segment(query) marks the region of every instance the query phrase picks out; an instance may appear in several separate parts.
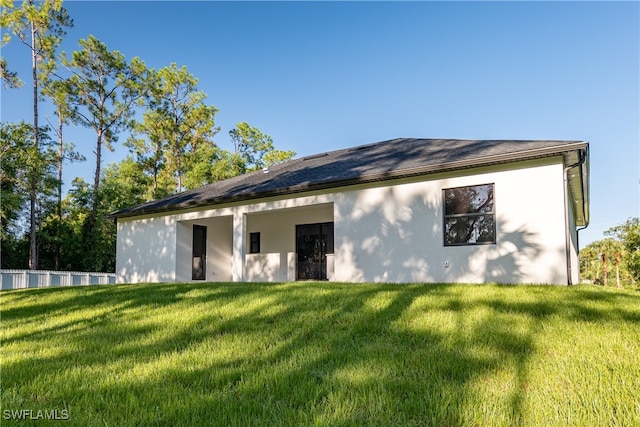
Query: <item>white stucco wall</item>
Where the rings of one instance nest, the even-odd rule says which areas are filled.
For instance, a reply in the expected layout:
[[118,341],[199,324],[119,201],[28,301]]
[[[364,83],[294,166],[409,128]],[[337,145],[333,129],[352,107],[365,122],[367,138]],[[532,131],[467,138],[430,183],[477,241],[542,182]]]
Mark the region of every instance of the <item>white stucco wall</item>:
[[176,278],[175,272],[176,258],[176,222],[174,216],[161,216],[163,217],[140,218],[131,220],[125,219],[119,220],[117,226],[116,261],[116,274],[118,283],[161,282],[173,282]]
[[[247,205],[235,204],[157,217],[118,221],[117,272],[119,282],[191,281],[192,224],[208,226],[207,280],[286,281],[295,280],[295,225],[334,221],[335,254],[331,259],[334,269],[328,273],[330,280],[352,282],[440,282],[567,283],[562,159],[553,158],[444,174],[346,188],[331,193],[313,192],[296,197],[259,200]],[[490,183],[495,184],[496,244],[487,245],[444,247],[443,242],[442,189]],[[248,242],[250,232],[261,232],[261,254],[248,254]],[[573,261],[577,267],[577,256]]]
[[[515,283],[551,283],[566,284],[566,277],[562,162],[560,158],[520,163],[517,168],[501,166],[477,169],[466,174],[442,174],[422,182],[406,182],[391,186],[344,191],[335,196],[335,280],[351,282],[456,282],[475,283],[492,282]],[[443,222],[442,189],[482,184],[495,183],[496,244],[487,245],[444,247],[443,242]]]

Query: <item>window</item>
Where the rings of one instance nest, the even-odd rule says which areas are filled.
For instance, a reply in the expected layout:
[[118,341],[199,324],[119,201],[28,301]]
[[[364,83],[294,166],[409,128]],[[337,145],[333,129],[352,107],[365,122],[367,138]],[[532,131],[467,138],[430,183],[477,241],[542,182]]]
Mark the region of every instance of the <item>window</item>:
[[249,252],[252,253],[260,253],[260,233],[258,232],[254,232],[250,233],[250,248]]
[[444,246],[487,244],[496,244],[496,232],[494,202],[494,183],[474,186],[452,188],[444,190]]

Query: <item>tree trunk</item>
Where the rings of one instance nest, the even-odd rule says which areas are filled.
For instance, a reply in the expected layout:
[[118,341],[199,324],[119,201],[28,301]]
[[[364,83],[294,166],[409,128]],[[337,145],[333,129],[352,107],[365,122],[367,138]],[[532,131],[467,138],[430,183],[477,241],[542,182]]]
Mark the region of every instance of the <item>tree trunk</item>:
[[606,261],[606,253],[603,253],[601,257],[602,259],[602,266],[603,280],[603,284],[605,287],[608,286],[608,279]]
[[178,154],[177,159],[177,166],[178,174],[177,181],[178,193],[181,193],[183,188],[182,183],[182,177],[181,162],[181,158],[180,154]]
[[101,159],[102,137],[102,130],[98,130],[97,134],[96,153],[96,165],[94,177],[92,204],[92,212],[97,214],[98,206],[98,193],[100,181],[101,167]]
[[153,181],[152,196],[153,200],[159,199],[158,198],[158,169],[157,164],[154,164],[153,169]]
[[84,257],[82,261],[82,268],[86,271],[96,271],[95,263],[97,258],[96,251],[97,225],[99,198],[99,190],[101,167],[101,153],[103,134],[103,129],[97,129],[97,138],[95,154],[96,154],[96,166],[92,191],[91,204],[91,209],[82,227],[82,231],[84,250]]
[[620,268],[619,270],[622,255],[619,251],[615,256],[616,276],[616,284],[617,288],[622,288],[622,286],[620,280]]
[[58,127],[59,149],[58,168],[57,203],[57,215],[58,223],[56,227],[55,261],[55,269],[60,270],[61,244],[61,234],[60,230],[62,222],[62,186],[63,164],[64,157],[63,136],[63,125],[62,114],[59,112],[58,119]]
[[[36,229],[37,225],[36,216],[37,203],[36,205],[37,193],[37,179],[35,171],[32,169],[30,179],[30,234],[29,255],[28,266],[31,271],[37,269],[37,250]],[[33,91],[33,109],[34,113],[33,118],[33,142],[36,152],[39,151],[38,118],[38,91],[37,68],[36,45],[36,30],[35,25],[31,22],[31,45],[32,67]],[[35,170],[36,165],[31,165]]]

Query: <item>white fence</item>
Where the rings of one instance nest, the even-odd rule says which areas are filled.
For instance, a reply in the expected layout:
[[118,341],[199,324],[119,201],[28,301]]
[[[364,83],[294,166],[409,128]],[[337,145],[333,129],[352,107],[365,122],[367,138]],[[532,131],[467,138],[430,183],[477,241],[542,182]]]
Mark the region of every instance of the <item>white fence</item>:
[[112,273],[83,272],[49,271],[41,270],[0,270],[0,289],[4,290],[28,288],[93,285],[104,284],[116,284],[116,275]]

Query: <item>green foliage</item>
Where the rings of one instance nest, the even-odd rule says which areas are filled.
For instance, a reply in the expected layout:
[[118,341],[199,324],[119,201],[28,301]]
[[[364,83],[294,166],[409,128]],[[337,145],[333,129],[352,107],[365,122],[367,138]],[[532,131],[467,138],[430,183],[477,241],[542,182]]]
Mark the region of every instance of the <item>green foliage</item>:
[[0,251],[2,255],[0,258],[0,268],[7,269],[28,269],[29,245],[28,239],[23,238],[19,238],[12,234],[10,234],[0,240],[0,244],[1,246]]
[[277,164],[289,160],[295,156],[295,152],[276,150],[271,137],[261,132],[258,128],[252,127],[247,122],[240,122],[229,133],[234,144],[235,151],[243,159],[245,172],[252,171]]
[[[5,0],[2,5],[0,16],[0,27],[9,29],[9,32],[4,32],[4,36],[0,44],[2,46],[10,42],[12,33],[25,45],[31,50],[34,65],[41,77],[45,76],[55,62],[55,51],[66,32],[66,28],[74,25],[66,10],[62,5],[63,0],[23,1],[19,7],[12,0]],[[7,61],[3,58],[0,63],[2,81],[6,87],[15,88],[23,85],[16,72],[9,71]],[[34,86],[37,87],[37,81],[34,81]]]
[[[43,269],[58,269],[78,271],[115,271],[115,246],[116,232],[115,223],[104,218],[106,214],[122,208],[142,203],[147,200],[146,193],[149,183],[139,164],[129,158],[105,168],[99,191],[97,216],[92,214],[92,206],[94,199],[92,185],[79,178],[74,180],[67,196],[62,202],[62,210],[60,218],[56,213],[56,204],[52,200],[42,204],[42,224],[38,231],[38,249],[40,254],[38,268]],[[2,268],[26,268],[25,247],[28,255],[28,238],[18,230],[10,229],[2,240]],[[9,214],[8,205],[3,204],[3,215]],[[21,215],[21,207],[16,207],[15,215]],[[18,218],[9,222],[9,224],[21,223]],[[27,203],[22,196],[22,204]]]
[[[640,296],[635,292],[598,287],[502,286],[306,283],[277,284],[199,283],[103,286],[5,291],[0,294],[3,340],[0,349],[2,376],[2,409],[69,410],[65,426],[204,426],[640,426],[640,365],[636,362],[640,347]],[[40,419],[24,425],[42,425]],[[13,421],[3,419],[3,425],[14,425]]]
[[[1,220],[2,268],[30,268],[30,250],[30,194],[36,195],[35,206],[40,214],[36,218],[35,224],[37,236],[42,235],[41,225],[46,221],[47,213],[51,206],[58,182],[54,174],[54,170],[57,157],[47,134],[48,128],[40,128],[39,139],[41,145],[37,148],[33,144],[33,126],[24,122],[16,124],[8,123],[0,123],[0,150],[1,154],[0,177],[1,202],[0,206]],[[47,261],[38,259],[35,267],[42,268]]]
[[582,279],[590,282],[605,285],[605,277],[608,286],[618,286],[617,279],[620,278],[620,285],[635,286],[640,282],[640,222],[638,218],[630,218],[623,224],[613,227],[605,232],[606,238],[591,243],[580,251],[580,269]]
[[98,195],[98,206],[97,215],[92,214],[92,205],[94,197],[92,186],[81,179],[76,179],[65,201],[65,226],[64,231],[65,243],[63,247],[62,266],[69,270],[92,271],[115,271],[115,256],[116,230],[115,223],[104,218],[107,214],[116,210],[145,202],[149,179],[143,174],[141,165],[129,157],[121,162],[111,165],[104,170]]
[[2,199],[0,204],[1,234],[3,240],[7,237],[8,229],[11,224],[15,224],[25,203],[28,199],[28,195],[24,190],[27,186],[27,159],[26,152],[32,140],[32,126],[22,122],[17,124],[5,123],[0,123],[0,190]]
[[[24,123],[0,125],[2,168],[0,172],[2,267],[7,268],[33,268],[114,271],[116,224],[104,219],[105,215],[116,210],[173,194],[289,160],[295,152],[276,150],[269,136],[242,121],[231,133],[237,151],[230,152],[219,147],[213,139],[219,130],[215,123],[216,108],[206,103],[206,94],[197,88],[198,79],[185,68],[174,64],[152,71],[137,57],[129,61],[118,51],[109,48],[93,35],[79,41],[79,48],[68,56],[65,52],[56,59],[56,51],[67,28],[74,24],[60,0],[24,1],[19,5],[12,0],[1,0],[0,23],[4,29],[0,47],[10,42],[13,36],[30,48],[33,61],[34,103],[37,111],[38,99],[45,98],[54,104],[58,121],[52,126],[58,141],[55,148],[48,133],[52,130],[38,126],[36,113],[33,127]],[[70,124],[89,128],[95,132],[95,170],[92,184],[76,178],[65,198],[62,193],[63,163],[85,160],[63,136],[63,127]],[[102,149],[115,150],[115,142],[129,131],[133,132],[126,143],[133,156],[102,170]],[[0,58],[0,77],[7,88],[23,84],[4,58]]]
[[102,210],[106,213],[143,203],[148,201],[146,189],[150,186],[150,179],[144,174],[142,165],[129,156],[120,162],[109,165],[106,169],[102,178],[101,195]]
[[120,132],[128,129],[131,124],[130,120],[134,113],[133,108],[137,99],[141,96],[139,82],[145,70],[142,62],[135,58],[130,65],[119,51],[109,51],[107,46],[91,34],[87,39],[82,39],[78,42],[81,49],[73,52],[71,59],[63,57],[62,64],[73,73],[64,83],[68,99],[66,112],[73,122],[96,132],[100,146],[104,145],[108,150],[113,150],[112,142],[117,141]]
[[184,186],[189,189],[196,188],[221,180],[233,177],[244,173],[244,163],[240,156],[221,149],[214,144],[210,143],[205,143],[199,145],[194,152],[190,153],[187,159],[187,168],[184,179]]
[[[46,79],[55,67],[55,51],[60,43],[65,32],[65,28],[74,25],[62,5],[62,0],[46,0],[39,2],[28,0],[23,1],[20,7],[15,6],[13,1],[5,0],[0,11],[0,27],[9,29],[30,50],[33,90],[33,138],[32,149],[37,152],[41,149],[39,140],[40,130],[38,108],[39,86],[40,80]],[[37,231],[38,223],[37,212],[39,195],[36,188],[42,184],[36,180],[38,175],[31,174],[28,188],[30,205],[29,226],[30,241],[29,252],[29,268],[34,269],[38,268],[37,251]],[[2,74],[2,79],[6,87],[17,87],[22,84],[16,73],[9,70],[5,59],[0,63]],[[4,33],[0,46],[10,42],[12,36],[8,33]],[[31,157],[40,157],[40,153],[34,153]]]
[[[197,161],[203,158],[210,158],[211,152],[214,148],[212,139],[219,129],[215,127],[214,117],[218,110],[212,106],[205,104],[206,95],[197,89],[198,79],[188,72],[186,65],[179,68],[174,63],[157,71],[151,71],[145,83],[148,88],[148,108],[143,114],[143,121],[135,124],[135,131],[145,137],[140,139],[131,138],[128,144],[140,162],[145,165],[145,171],[154,179],[154,188],[152,197],[156,198],[182,191],[185,187],[184,178],[188,170],[198,166]],[[202,153],[201,145],[210,146],[205,148],[206,154]]]
[[612,236],[620,242],[623,247],[622,253],[623,255],[623,262],[632,278],[635,282],[640,282],[640,220],[638,217],[629,219],[623,224],[611,228],[604,234]]
[[17,124],[0,122],[0,190],[2,194],[2,202],[0,206],[2,229],[2,238],[6,238],[11,225],[19,222],[23,210],[29,199],[29,190],[38,195],[38,200],[42,205],[52,194],[57,182],[52,173],[56,159],[47,134],[48,128],[44,127],[40,128],[39,137],[42,143],[41,147],[34,147],[33,142],[33,127],[23,121]]
[[272,138],[244,122],[240,123],[230,133],[236,149],[234,154],[220,148],[212,140],[219,130],[215,125],[216,108],[205,103],[206,95],[197,89],[198,79],[188,72],[186,66],[179,67],[174,63],[157,71],[151,71],[145,83],[148,88],[147,108],[144,112],[142,121],[136,123],[134,129],[137,137],[131,137],[127,143],[137,162],[142,165],[144,174],[150,178],[151,186],[148,196],[152,199],[164,197],[186,189],[191,189],[289,160],[296,154],[292,151],[275,150]]
[[102,158],[102,147],[113,151],[113,142],[117,141],[120,133],[130,128],[135,106],[139,98],[145,94],[143,83],[147,77],[148,71],[144,63],[136,57],[129,64],[119,51],[109,51],[106,45],[93,36],[79,40],[80,50],[73,52],[71,59],[63,57],[62,63],[73,74],[62,83],[67,93],[66,101],[59,104],[65,117],[69,117],[72,122],[95,131],[96,135],[95,151],[96,157],[96,164],[94,176],[92,209],[94,214],[97,210]]
[[263,157],[263,167],[268,167],[280,164],[288,161],[294,158],[296,154],[296,152],[292,150],[283,150],[273,149],[273,150],[266,152]]
[[22,86],[23,82],[19,78],[16,72],[11,71],[8,67],[7,62],[5,58],[0,58],[0,80],[6,89],[14,88],[18,88]]

